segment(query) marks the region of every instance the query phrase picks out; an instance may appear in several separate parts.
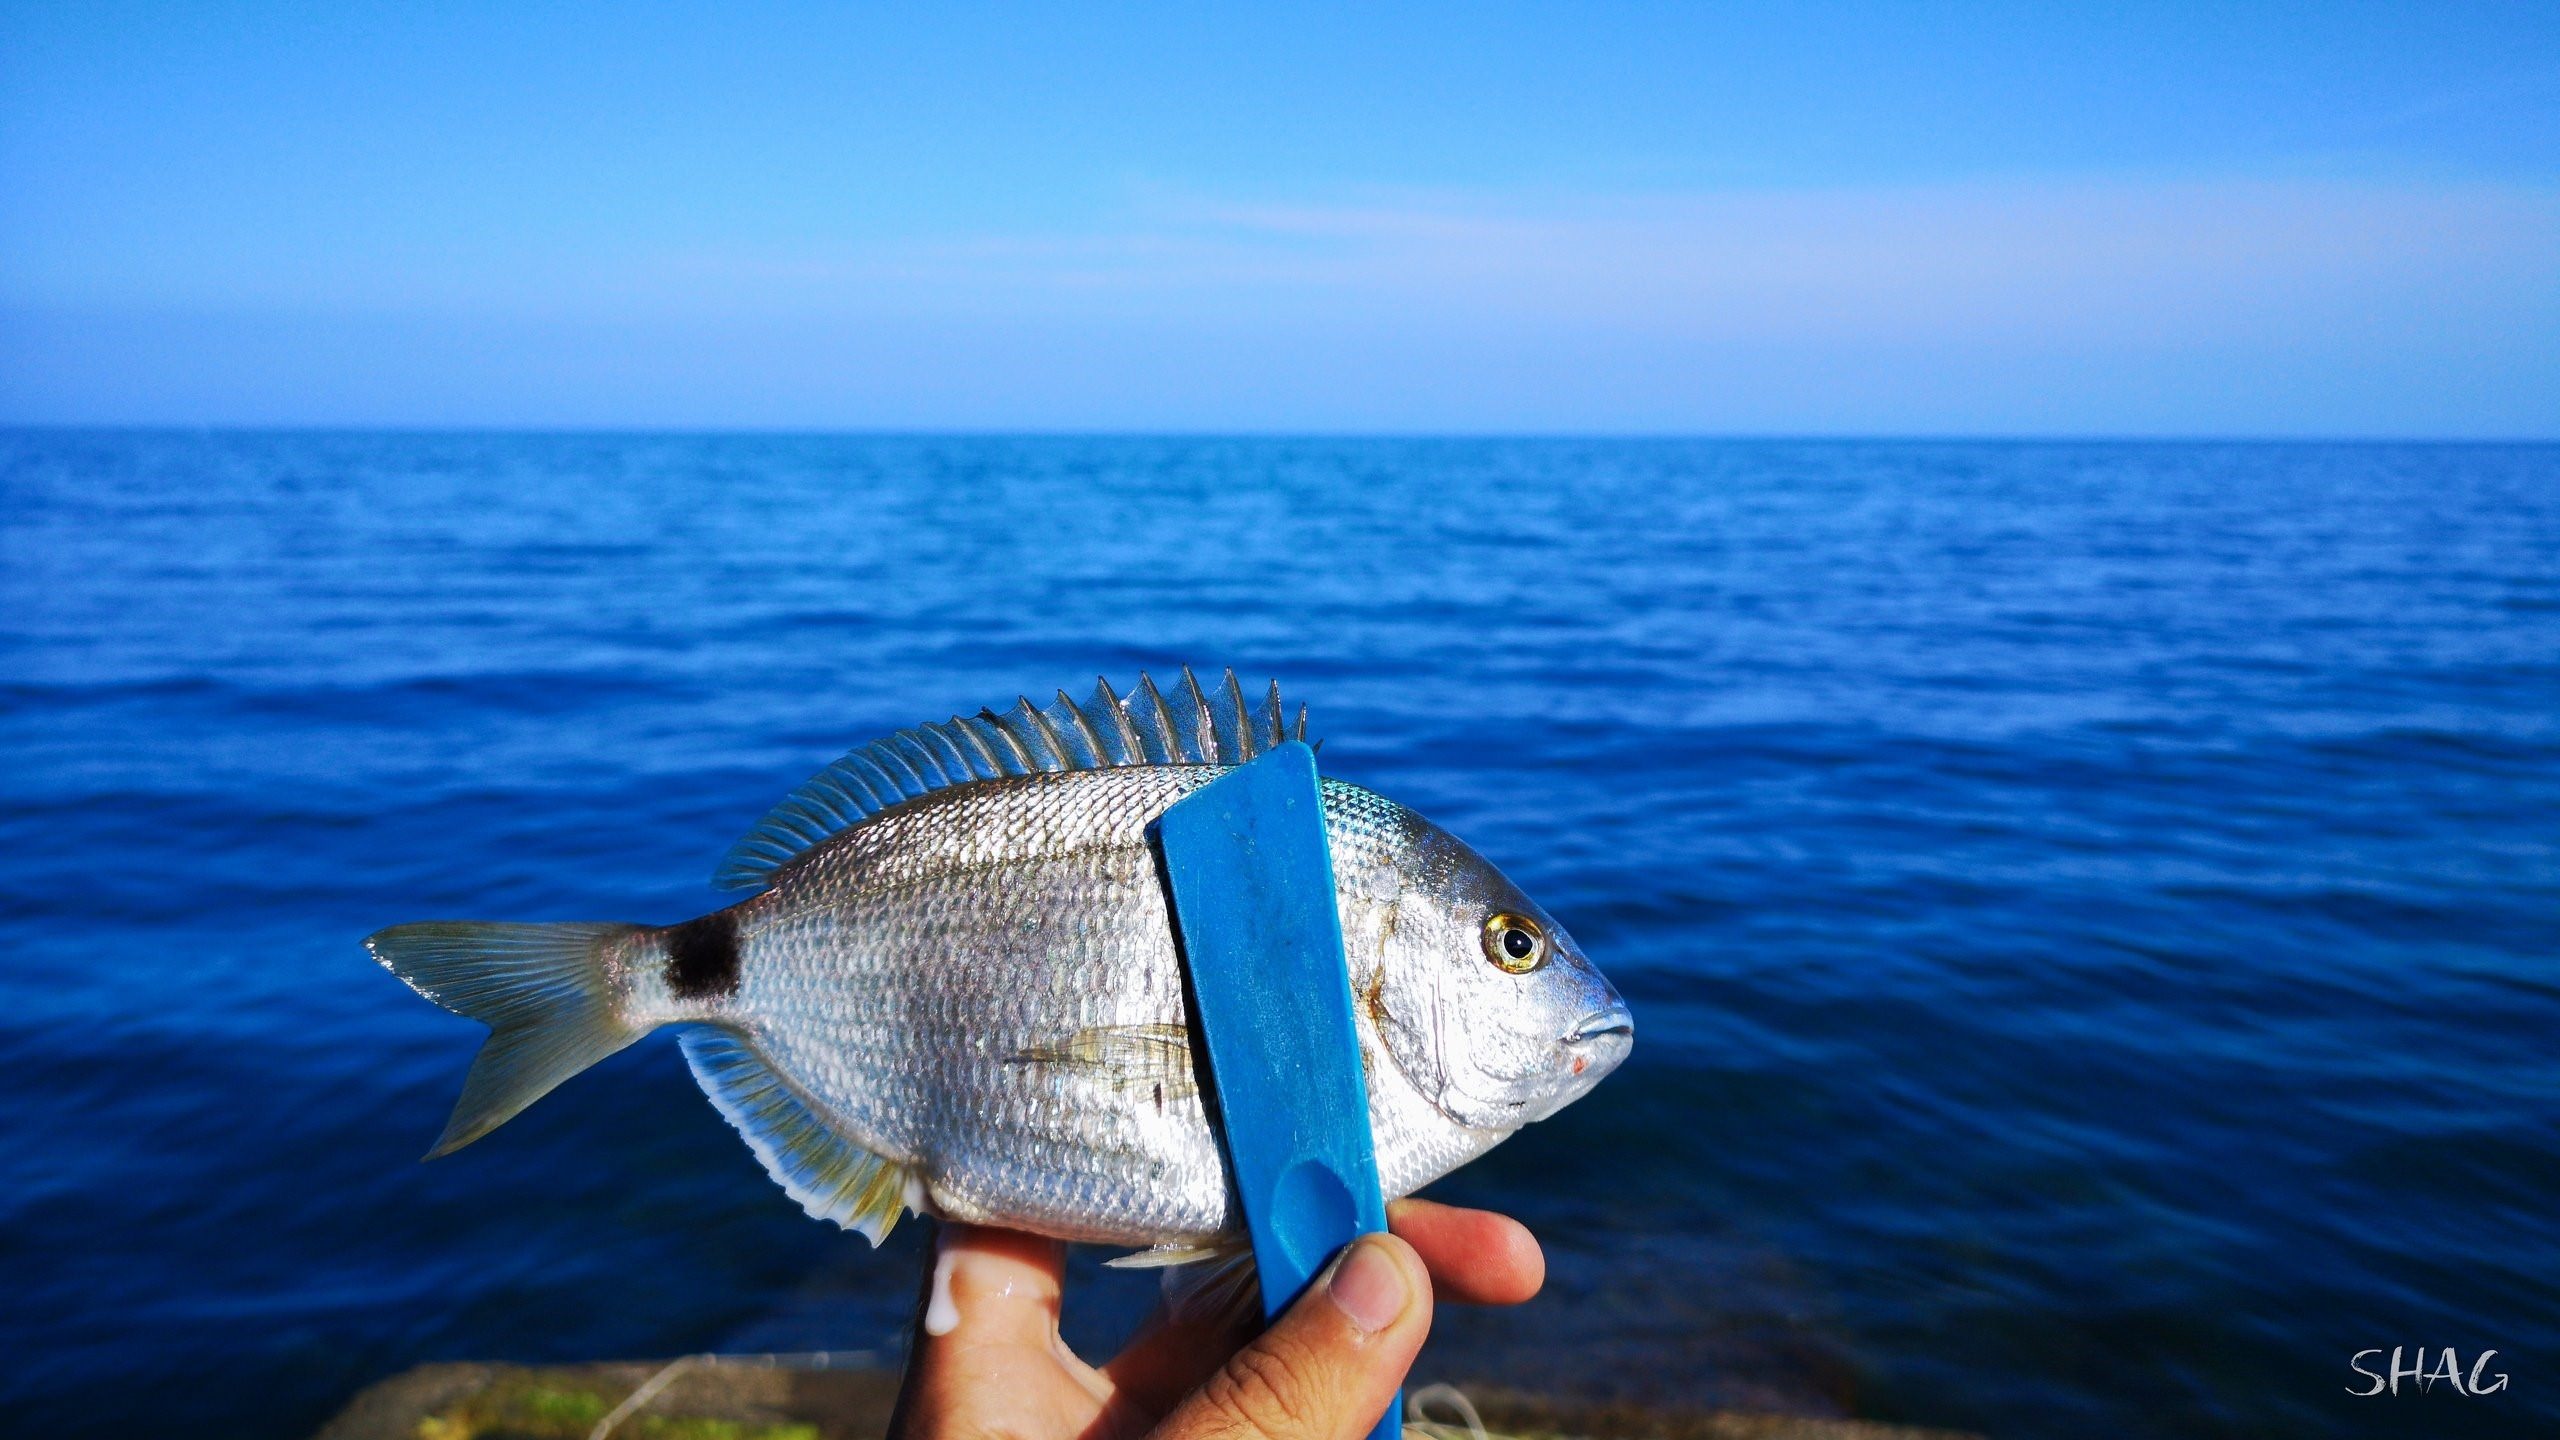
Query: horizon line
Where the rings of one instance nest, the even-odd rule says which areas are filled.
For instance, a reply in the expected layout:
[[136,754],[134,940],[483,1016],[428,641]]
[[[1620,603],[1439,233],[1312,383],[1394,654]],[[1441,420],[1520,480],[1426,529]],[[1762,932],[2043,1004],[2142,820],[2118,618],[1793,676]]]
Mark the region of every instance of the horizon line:
[[1298,441],[1815,444],[2356,445],[2468,446],[2560,446],[2560,434],[2471,436],[2413,434],[2034,432],[1923,432],[1640,430],[1494,430],[1210,428],[684,425],[610,424],[72,421],[0,419],[0,432],[238,435],[755,439],[1080,440]]

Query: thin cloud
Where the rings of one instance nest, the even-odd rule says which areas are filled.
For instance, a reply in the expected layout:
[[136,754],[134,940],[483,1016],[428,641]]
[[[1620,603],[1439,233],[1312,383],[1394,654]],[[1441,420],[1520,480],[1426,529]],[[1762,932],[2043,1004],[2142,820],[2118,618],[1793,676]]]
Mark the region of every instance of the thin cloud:
[[[2550,318],[2560,292],[2560,190],[2516,186],[2165,181],[1781,191],[1642,198],[1421,196],[1326,203],[1178,201],[1087,228],[896,241],[799,256],[696,254],[668,267],[684,293],[734,307],[1094,315],[1170,318],[1205,307],[1224,323],[1259,318],[1353,325],[1387,305],[1405,325],[1519,325],[1646,333],[1907,342],[2075,334],[2087,343],[2263,337],[2346,322],[2345,340],[2391,318],[2437,326],[2513,322],[2521,309]],[[624,301],[647,304],[650,276],[624,276]]]
[[49,311],[0,315],[0,351],[45,364],[0,365],[0,409],[81,416],[582,423],[1967,433],[2553,434],[2560,414],[2560,190],[2528,185],[2154,180],[1779,190],[1642,196],[1361,193],[1319,200],[1152,195],[1080,224],[762,246],[625,251],[474,273],[479,290],[420,293],[412,276],[342,273],[319,304],[268,314]]

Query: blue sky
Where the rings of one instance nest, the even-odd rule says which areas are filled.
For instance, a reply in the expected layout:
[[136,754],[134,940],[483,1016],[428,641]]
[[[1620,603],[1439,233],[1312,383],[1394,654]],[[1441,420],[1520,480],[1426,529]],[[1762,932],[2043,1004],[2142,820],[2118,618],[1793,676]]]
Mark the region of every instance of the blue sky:
[[5,6],[0,17],[0,420],[109,423],[1626,433],[2560,436],[2560,6],[1892,6],[1489,6],[1200,14],[1207,7],[943,8],[931,22],[852,7],[372,6]]

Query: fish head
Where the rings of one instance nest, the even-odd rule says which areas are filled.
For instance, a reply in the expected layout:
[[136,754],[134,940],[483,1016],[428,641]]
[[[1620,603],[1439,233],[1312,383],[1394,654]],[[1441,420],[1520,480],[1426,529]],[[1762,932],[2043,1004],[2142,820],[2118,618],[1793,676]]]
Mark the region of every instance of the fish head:
[[1395,889],[1369,1008],[1397,1068],[1447,1119],[1472,1130],[1506,1133],[1549,1116],[1585,1094],[1624,1061],[1632,1046],[1633,1024],[1625,1003],[1565,929],[1482,856],[1439,827],[1408,811],[1398,859],[1376,883]]

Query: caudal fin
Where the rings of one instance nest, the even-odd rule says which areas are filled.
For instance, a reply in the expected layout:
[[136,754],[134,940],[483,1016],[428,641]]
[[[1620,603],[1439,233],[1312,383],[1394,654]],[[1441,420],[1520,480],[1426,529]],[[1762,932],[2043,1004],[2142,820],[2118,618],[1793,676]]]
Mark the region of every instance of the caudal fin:
[[481,1021],[493,1031],[469,1070],[461,1097],[427,1159],[437,1158],[470,1143],[500,1125],[571,1076],[638,1039],[648,1028],[629,1026],[616,1017],[600,956],[604,942],[638,928],[624,924],[428,922],[395,926],[369,936],[365,943],[373,957],[423,996],[450,1010]]

